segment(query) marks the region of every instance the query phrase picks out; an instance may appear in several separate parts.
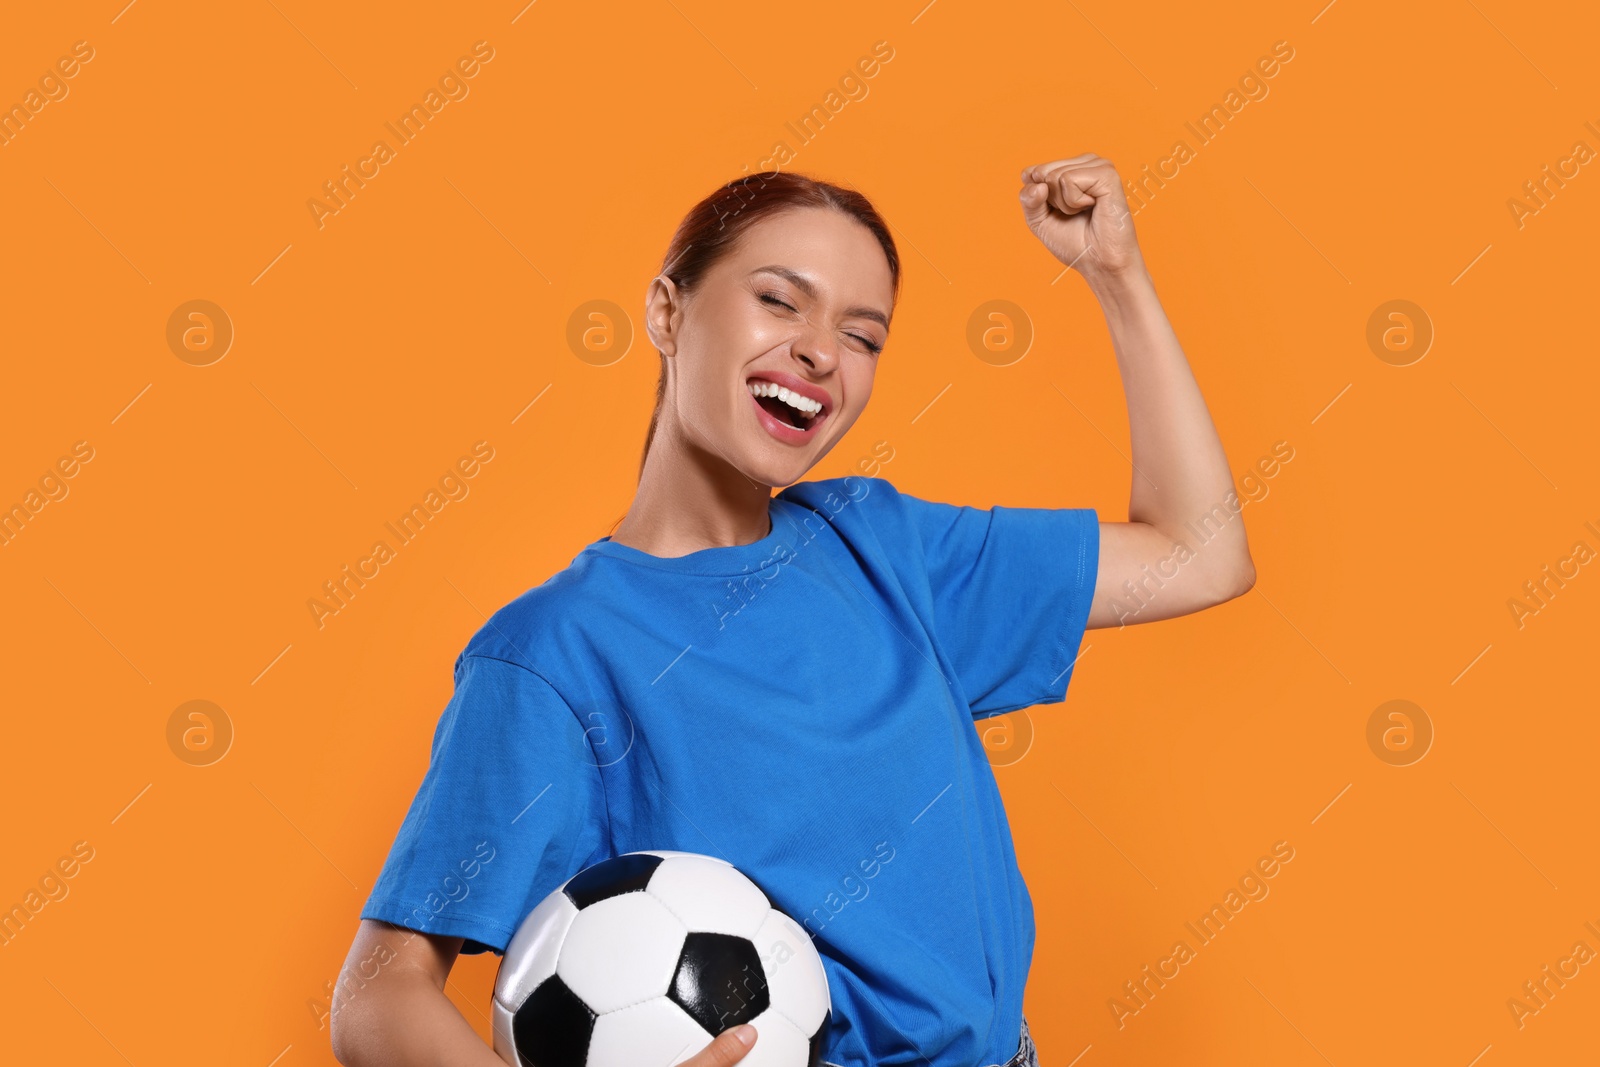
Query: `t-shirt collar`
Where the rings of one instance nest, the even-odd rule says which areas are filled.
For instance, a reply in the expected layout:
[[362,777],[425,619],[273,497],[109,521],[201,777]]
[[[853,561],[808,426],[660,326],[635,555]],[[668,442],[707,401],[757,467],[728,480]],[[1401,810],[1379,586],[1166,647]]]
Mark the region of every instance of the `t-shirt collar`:
[[676,557],[655,556],[636,548],[613,541],[609,535],[587,545],[580,555],[591,554],[678,573],[725,577],[732,577],[758,570],[779,560],[782,556],[781,547],[791,542],[795,529],[789,510],[794,505],[780,496],[773,497],[769,506],[770,532],[758,541],[743,545],[709,547]]

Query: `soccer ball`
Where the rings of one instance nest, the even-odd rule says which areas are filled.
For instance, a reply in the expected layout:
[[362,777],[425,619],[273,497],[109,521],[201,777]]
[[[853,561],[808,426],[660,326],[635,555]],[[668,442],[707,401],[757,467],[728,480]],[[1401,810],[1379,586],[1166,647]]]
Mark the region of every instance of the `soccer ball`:
[[699,1052],[724,1030],[742,1023],[754,1024],[760,1036],[738,1067],[818,1067],[831,1015],[831,1000],[821,960],[807,933],[738,868],[718,858],[687,852],[643,851],[623,854],[589,866],[544,898],[521,922],[499,965],[492,1007],[495,1052],[515,1067],[673,1067]]

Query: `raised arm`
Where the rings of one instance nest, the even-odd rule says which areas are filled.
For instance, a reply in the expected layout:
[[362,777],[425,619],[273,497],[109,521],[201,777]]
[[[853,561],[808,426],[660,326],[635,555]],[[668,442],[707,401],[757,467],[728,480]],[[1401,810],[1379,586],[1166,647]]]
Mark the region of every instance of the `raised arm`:
[[1059,260],[1080,273],[1097,297],[1109,327],[1128,405],[1133,470],[1128,522],[1102,522],[1096,590],[1086,625],[1091,628],[1147,622],[1188,614],[1242,595],[1254,584],[1255,572],[1226,456],[1191,369],[1161,305],[1139,249],[1121,183],[1113,164],[1090,153],[1024,169],[1020,197],[1027,225]]

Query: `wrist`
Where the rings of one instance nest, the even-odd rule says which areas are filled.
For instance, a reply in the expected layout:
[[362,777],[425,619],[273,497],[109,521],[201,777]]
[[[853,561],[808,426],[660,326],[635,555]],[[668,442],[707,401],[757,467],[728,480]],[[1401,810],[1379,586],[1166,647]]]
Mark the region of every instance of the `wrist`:
[[1126,268],[1115,271],[1101,270],[1084,274],[1085,281],[1103,308],[1109,311],[1133,302],[1153,291],[1153,282],[1142,260],[1135,261]]

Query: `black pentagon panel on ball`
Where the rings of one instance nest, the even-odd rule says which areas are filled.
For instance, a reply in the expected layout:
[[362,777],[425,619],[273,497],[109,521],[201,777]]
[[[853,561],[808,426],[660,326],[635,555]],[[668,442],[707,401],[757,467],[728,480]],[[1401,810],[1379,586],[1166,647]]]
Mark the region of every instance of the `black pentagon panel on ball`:
[[512,1028],[515,1045],[522,1067],[585,1067],[596,1015],[559,977],[553,975],[537,987],[513,1016]]
[[645,890],[651,876],[662,861],[662,857],[645,854],[625,854],[602,861],[585,869],[568,881],[564,891],[580,911],[601,900],[626,893]]
[[831,1020],[831,1009],[825,1012],[823,1019],[816,1032],[811,1036],[809,1044],[808,1067],[818,1067],[822,1062],[822,1058]]
[[764,968],[756,948],[747,938],[719,933],[693,932],[687,936],[667,995],[711,1035],[717,1035],[729,1027],[753,1020],[771,1005]]

